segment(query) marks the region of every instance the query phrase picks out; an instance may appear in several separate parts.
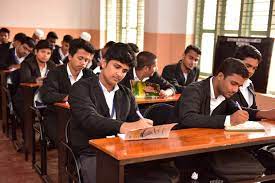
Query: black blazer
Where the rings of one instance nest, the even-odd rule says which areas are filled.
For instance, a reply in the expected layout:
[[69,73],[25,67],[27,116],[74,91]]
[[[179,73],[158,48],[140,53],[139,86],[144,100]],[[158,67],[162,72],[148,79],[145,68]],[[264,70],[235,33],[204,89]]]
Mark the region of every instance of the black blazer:
[[96,50],[94,54],[94,56],[92,60],[92,66],[91,64],[90,68],[87,69],[94,70],[97,66],[97,65],[100,61],[102,58],[101,50],[99,49],[100,50]]
[[[167,81],[163,78],[156,72],[147,80],[146,81],[146,82],[155,83],[160,85],[160,89],[161,89],[165,90],[170,88],[174,90],[175,90],[174,86]],[[125,85],[126,87],[131,88],[130,80],[133,80],[134,78],[133,69],[132,69],[129,71],[128,72],[124,78],[120,83],[121,84]]]
[[[26,59],[21,63],[20,74],[20,81],[21,83],[25,82],[29,83],[36,82],[36,79],[41,76],[40,70],[38,64],[36,60],[35,55],[28,59]],[[50,70],[54,69],[56,67],[54,63],[50,60],[47,63],[47,69]]]
[[177,93],[181,93],[183,88],[191,83],[196,81],[198,80],[200,71],[198,67],[196,67],[192,70],[191,70],[187,76],[187,80],[186,81],[181,69],[181,61],[182,63],[181,59],[177,64],[168,65],[164,67],[162,74],[162,77],[172,84],[176,89]]
[[59,65],[61,60],[61,56],[59,52],[59,48],[55,48],[57,49],[54,49],[52,55],[51,54],[51,59],[55,64]]
[[[65,64],[59,66],[52,70],[48,73],[47,78],[44,79],[43,84],[39,90],[42,101],[46,104],[52,104],[56,102],[62,102],[62,101],[69,93],[70,87],[71,89],[71,84],[70,80],[68,76],[67,68],[67,64]],[[83,74],[82,78],[92,77],[93,73],[86,69],[82,69]]]
[[116,120],[110,118],[109,109],[106,102],[103,92],[100,86],[98,76],[95,75],[89,78],[83,79],[73,85],[69,95],[69,102],[71,109],[72,118],[71,123],[70,133],[73,150],[77,153],[86,153],[84,152],[94,153],[88,143],[88,140],[95,138],[103,138],[109,135],[115,135],[118,133],[123,122],[132,122],[140,119],[136,113],[137,107],[134,97],[129,89],[123,86],[119,85],[119,90],[115,94],[114,100],[114,104],[116,112]]
[[[248,104],[241,92],[242,91],[239,91],[231,97],[232,100],[237,101],[238,101],[239,104],[243,107],[248,107]],[[257,109],[256,100],[256,96],[253,84],[251,82],[251,84],[248,88],[249,92],[252,94],[253,98],[253,103],[251,107],[249,108],[253,109]]]
[[[187,86],[183,89],[183,93],[180,98],[176,105],[175,111],[177,118],[177,122],[179,123],[178,128],[192,127],[207,128],[224,128],[224,124],[226,116],[231,114],[238,110],[237,106],[235,104],[231,99],[227,99],[223,101],[220,105],[216,107],[210,117],[210,78],[199,82],[193,83]],[[256,110],[244,109],[248,111],[250,119],[255,118],[256,114]]]

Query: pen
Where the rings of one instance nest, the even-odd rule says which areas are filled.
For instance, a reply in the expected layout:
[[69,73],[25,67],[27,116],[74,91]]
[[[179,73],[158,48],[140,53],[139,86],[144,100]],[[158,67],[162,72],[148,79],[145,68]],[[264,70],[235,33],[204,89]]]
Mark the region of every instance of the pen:
[[136,111],[137,115],[141,118],[139,119],[144,119],[144,118],[140,112],[139,110]]
[[236,103],[236,104],[239,110],[243,110],[242,109],[239,103],[238,102],[237,100]]

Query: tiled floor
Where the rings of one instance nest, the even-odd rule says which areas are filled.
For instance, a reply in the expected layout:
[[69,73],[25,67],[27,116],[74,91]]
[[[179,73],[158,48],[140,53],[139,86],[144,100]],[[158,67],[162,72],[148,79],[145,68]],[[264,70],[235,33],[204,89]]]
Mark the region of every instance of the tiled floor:
[[[39,176],[32,167],[31,162],[31,158],[27,163],[24,159],[24,155],[25,154],[16,152],[10,139],[9,139],[2,133],[2,129],[0,127],[0,183],[38,183],[42,182]],[[54,182],[57,182],[57,154],[56,150],[51,150],[50,152],[49,150],[48,167],[48,172]]]

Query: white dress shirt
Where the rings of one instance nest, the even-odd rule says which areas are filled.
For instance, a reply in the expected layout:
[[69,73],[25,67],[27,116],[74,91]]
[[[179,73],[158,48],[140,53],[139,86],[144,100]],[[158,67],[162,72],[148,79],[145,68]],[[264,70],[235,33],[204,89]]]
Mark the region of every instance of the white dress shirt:
[[67,71],[68,75],[71,85],[72,85],[80,79],[82,78],[83,74],[82,69],[75,80],[72,74],[68,65],[67,63]]
[[[218,105],[219,106],[225,99],[225,97],[221,95],[220,95],[217,97],[215,97],[215,94],[213,84],[213,76],[210,80],[210,115],[212,115],[212,113]],[[224,126],[231,126],[230,121],[230,115],[227,115],[225,121]]]
[[60,64],[63,64],[63,62],[65,58],[66,57],[70,54],[68,52],[65,56],[63,53],[60,47],[58,50],[61,57],[60,61],[59,59]]
[[119,86],[117,85],[115,86],[113,90],[109,92],[101,82],[99,81],[101,87],[105,98],[107,104],[109,109],[110,116],[112,119],[116,119],[116,113],[114,105],[114,96],[116,91],[119,90]]
[[240,87],[240,90],[246,101],[248,105],[248,107],[251,107],[253,104],[253,95],[249,90],[248,88],[252,82],[250,79],[248,79],[242,84],[244,85]]

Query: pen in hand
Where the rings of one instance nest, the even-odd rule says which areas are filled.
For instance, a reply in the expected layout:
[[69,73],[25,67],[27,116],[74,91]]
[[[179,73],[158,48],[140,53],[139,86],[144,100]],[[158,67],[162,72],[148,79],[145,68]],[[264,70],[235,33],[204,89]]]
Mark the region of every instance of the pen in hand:
[[236,105],[240,111],[241,109],[242,111],[242,109],[239,103],[237,102],[239,101],[236,101]]
[[144,119],[144,118],[140,112],[139,110],[136,111],[137,115],[141,118],[139,119]]

